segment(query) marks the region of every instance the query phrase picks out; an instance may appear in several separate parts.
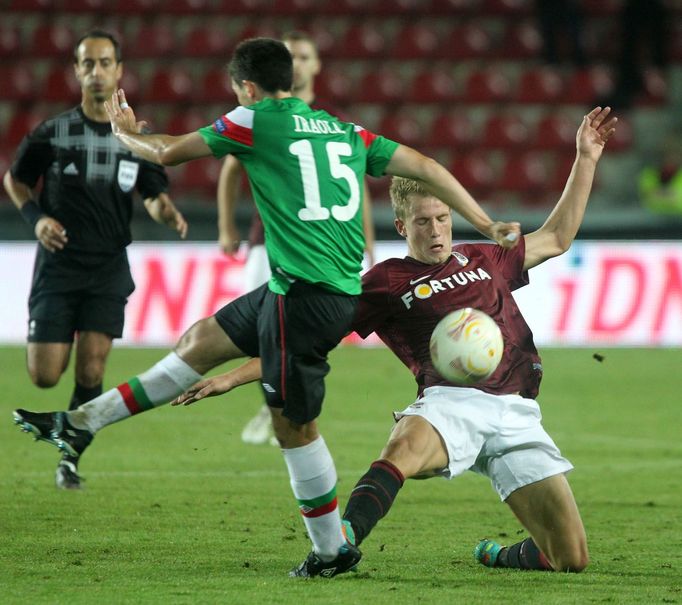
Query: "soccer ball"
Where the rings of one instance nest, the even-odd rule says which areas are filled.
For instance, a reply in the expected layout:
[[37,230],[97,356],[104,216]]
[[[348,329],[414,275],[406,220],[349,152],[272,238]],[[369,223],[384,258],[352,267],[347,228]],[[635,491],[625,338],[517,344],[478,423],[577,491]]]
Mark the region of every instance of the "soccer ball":
[[433,365],[443,378],[450,382],[465,385],[474,384],[490,376],[498,366],[502,356],[504,344],[501,332],[494,320],[480,310],[469,308],[462,308],[448,314],[440,320],[433,331],[430,341],[430,352]]

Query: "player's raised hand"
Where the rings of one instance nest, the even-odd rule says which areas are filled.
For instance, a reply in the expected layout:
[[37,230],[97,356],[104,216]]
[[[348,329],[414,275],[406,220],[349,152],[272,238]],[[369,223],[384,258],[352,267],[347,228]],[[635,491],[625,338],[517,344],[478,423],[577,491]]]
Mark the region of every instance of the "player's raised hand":
[[615,117],[610,117],[611,108],[607,107],[603,108],[598,106],[585,116],[576,136],[577,151],[580,156],[587,157],[596,161],[600,158],[605,145],[615,132],[615,127],[618,119]]
[[137,122],[134,112],[126,100],[125,93],[122,89],[118,89],[113,94],[110,101],[105,101],[104,106],[111,123],[113,134],[127,133],[140,134],[148,123],[144,121]]

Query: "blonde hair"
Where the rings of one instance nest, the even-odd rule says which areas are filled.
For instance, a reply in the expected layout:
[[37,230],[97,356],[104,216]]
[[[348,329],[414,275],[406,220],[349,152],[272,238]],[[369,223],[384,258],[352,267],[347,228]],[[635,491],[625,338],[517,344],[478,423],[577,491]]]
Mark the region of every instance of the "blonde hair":
[[408,178],[393,176],[391,183],[389,193],[391,200],[392,208],[396,217],[401,220],[405,220],[410,209],[412,201],[410,198],[412,196],[427,197],[431,195],[419,182]]

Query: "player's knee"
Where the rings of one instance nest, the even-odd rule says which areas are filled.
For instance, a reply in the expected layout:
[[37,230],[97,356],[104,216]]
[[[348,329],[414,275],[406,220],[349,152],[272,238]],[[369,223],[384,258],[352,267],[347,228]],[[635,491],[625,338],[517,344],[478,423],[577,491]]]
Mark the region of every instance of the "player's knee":
[[586,545],[578,545],[569,551],[560,554],[553,562],[553,566],[556,571],[570,572],[577,573],[582,572],[589,564],[589,554]]
[[76,368],[75,376],[77,383],[86,388],[93,388],[102,383],[105,369],[105,364],[103,360],[95,359],[89,360]]
[[405,478],[415,477],[421,470],[422,465],[419,455],[413,449],[411,440],[406,436],[393,436],[386,445],[381,454],[381,458],[390,462],[397,468],[398,468]]
[[43,369],[39,370],[29,368],[29,375],[33,384],[39,388],[51,388],[57,385],[61,376],[61,372]]

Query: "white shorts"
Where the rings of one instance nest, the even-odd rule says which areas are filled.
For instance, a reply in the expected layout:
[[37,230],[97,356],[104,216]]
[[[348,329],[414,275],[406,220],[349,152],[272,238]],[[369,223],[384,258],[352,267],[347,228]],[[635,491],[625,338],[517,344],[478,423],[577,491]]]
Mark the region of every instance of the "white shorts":
[[404,416],[415,415],[423,417],[439,432],[447,448],[450,463],[439,474],[446,478],[454,478],[468,469],[489,478],[493,487],[503,502],[517,489],[555,475],[570,471],[573,467],[569,461],[561,456],[560,451],[542,426],[540,409],[536,401],[516,395],[492,395],[476,389],[437,386],[425,389],[422,397],[401,412],[394,413],[396,421]]
[[266,249],[264,245],[256,245],[249,249],[244,268],[244,283],[246,292],[250,292],[264,284],[271,278],[271,272]]

